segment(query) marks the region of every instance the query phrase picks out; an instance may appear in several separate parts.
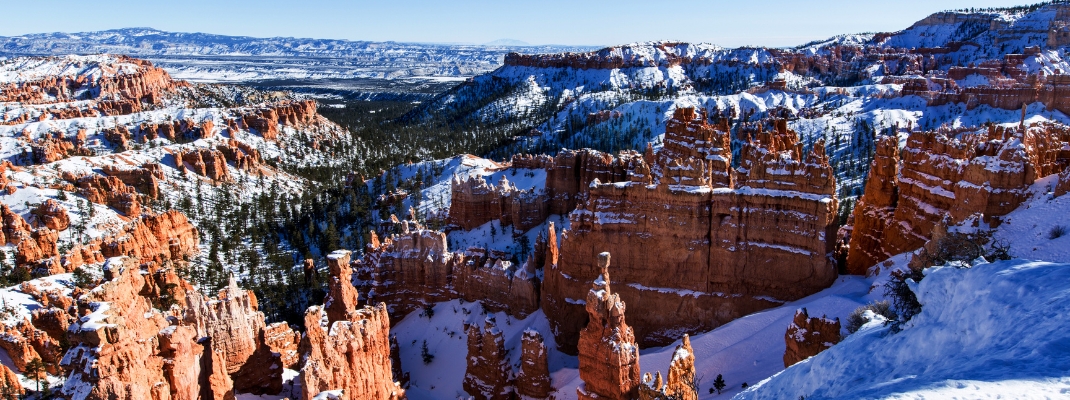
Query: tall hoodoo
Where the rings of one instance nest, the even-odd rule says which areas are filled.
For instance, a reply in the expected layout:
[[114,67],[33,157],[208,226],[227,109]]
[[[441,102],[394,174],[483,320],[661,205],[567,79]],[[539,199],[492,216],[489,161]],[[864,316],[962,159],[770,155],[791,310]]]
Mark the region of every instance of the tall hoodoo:
[[493,314],[489,314],[485,320],[482,327],[477,324],[470,325],[467,330],[468,352],[466,369],[463,385],[465,391],[479,400],[509,400],[515,396],[513,374],[508,358],[508,353],[502,331],[498,328]]
[[625,303],[615,294],[611,292],[609,272],[610,256],[608,252],[598,254],[598,264],[602,274],[595,279],[586,299],[586,309],[589,315],[588,325],[579,334],[579,372],[583,382],[577,389],[578,399],[600,399],[623,400],[633,399],[637,396],[640,375],[638,346],[635,341],[633,330],[625,322]]
[[542,336],[538,331],[531,329],[526,329],[523,334],[521,348],[521,363],[516,384],[517,394],[527,399],[535,399],[540,400],[549,399],[553,390],[549,373],[547,353]]
[[328,318],[330,322],[348,320],[351,313],[356,312],[359,298],[357,290],[352,283],[352,270],[350,266],[350,252],[346,250],[337,250],[327,256],[330,273],[329,293],[325,301],[325,307]]
[[331,271],[330,290],[327,307],[313,306],[305,312],[305,321],[307,346],[302,345],[307,351],[301,377],[304,400],[312,400],[323,392],[341,390],[343,400],[397,400],[405,397],[405,391],[394,381],[391,358],[390,322],[386,304],[380,303],[374,307],[368,306],[358,309],[356,305],[358,294],[352,283],[348,251],[336,251],[327,256]]

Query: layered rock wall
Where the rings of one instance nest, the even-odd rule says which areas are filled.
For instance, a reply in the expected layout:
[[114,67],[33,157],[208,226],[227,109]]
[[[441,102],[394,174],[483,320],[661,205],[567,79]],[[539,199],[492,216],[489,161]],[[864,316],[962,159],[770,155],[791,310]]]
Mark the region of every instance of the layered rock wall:
[[863,274],[871,266],[893,255],[919,248],[931,238],[934,227],[947,217],[952,224],[961,222],[973,215],[980,214],[990,223],[998,223],[1000,217],[1015,209],[1029,196],[1028,189],[1038,178],[1057,173],[1070,164],[1070,156],[1061,150],[1070,142],[1070,135],[1062,127],[1045,124],[1016,129],[993,127],[953,137],[941,132],[912,132],[902,150],[898,176],[893,175],[895,158],[892,139],[883,139],[864,194],[855,213],[856,226],[853,231],[847,261],[847,268],[851,273]]
[[[617,249],[617,293],[637,311],[630,319],[641,346],[663,345],[676,339],[681,332],[704,332],[732,319],[819,291],[832,283],[836,275],[832,254],[836,228],[833,172],[821,142],[804,159],[796,135],[780,120],[771,132],[759,132],[741,149],[741,169],[729,169],[731,155],[723,145],[727,134],[708,124],[702,113],[681,109],[676,111],[665,138],[667,146],[655,156],[648,182],[635,178],[606,184],[596,181],[589,185],[588,199],[570,214],[571,230],[562,233],[558,263],[546,265],[541,298],[560,348],[571,353],[584,320],[582,294],[587,283],[597,278],[597,270],[591,261],[601,251]],[[687,175],[672,172],[684,155],[693,167]],[[642,157],[632,164],[638,168],[647,165]],[[674,251],[651,252],[646,249],[678,249]],[[714,182],[730,186],[710,186]]]

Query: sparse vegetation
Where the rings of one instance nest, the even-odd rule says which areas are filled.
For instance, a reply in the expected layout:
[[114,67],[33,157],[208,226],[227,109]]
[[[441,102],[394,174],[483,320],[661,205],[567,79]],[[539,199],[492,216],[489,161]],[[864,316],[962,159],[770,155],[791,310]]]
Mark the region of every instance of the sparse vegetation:
[[863,325],[869,321],[864,317],[865,311],[872,311],[874,314],[882,316],[889,321],[894,321],[899,318],[893,309],[891,303],[886,300],[881,300],[857,308],[847,317],[845,329],[850,333],[854,333]]
[[1067,227],[1060,225],[1055,225],[1049,230],[1048,237],[1051,241],[1052,240],[1059,238],[1063,236],[1067,233]]

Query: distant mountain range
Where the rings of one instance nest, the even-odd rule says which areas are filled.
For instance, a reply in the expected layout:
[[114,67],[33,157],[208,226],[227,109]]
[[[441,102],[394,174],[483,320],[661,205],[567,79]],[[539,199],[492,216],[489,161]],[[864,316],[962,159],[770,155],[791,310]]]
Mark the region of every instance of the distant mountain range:
[[588,51],[595,48],[579,46],[527,46],[516,40],[499,40],[483,45],[430,44],[280,37],[262,38],[195,33],[168,32],[149,28],[126,28],[94,32],[33,34],[0,38],[0,57],[111,53],[129,55],[149,60],[166,69],[177,78],[193,81],[242,83],[257,86],[272,86],[351,98],[381,98],[420,99],[441,91],[459,80],[493,70],[501,65],[506,53],[553,53],[569,51]]

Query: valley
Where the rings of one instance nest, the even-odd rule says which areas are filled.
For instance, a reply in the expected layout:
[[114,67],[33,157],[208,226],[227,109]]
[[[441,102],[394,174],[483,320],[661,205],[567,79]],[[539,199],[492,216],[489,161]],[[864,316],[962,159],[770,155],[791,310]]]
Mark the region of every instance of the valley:
[[982,398],[1057,398],[1070,389],[1063,306],[1070,250],[1070,4],[1056,3],[935,13],[898,32],[843,35],[790,48],[741,47],[670,41],[641,42],[607,47],[451,45],[183,34],[145,28],[0,37],[0,330],[0,397],[84,399],[535,399]]

